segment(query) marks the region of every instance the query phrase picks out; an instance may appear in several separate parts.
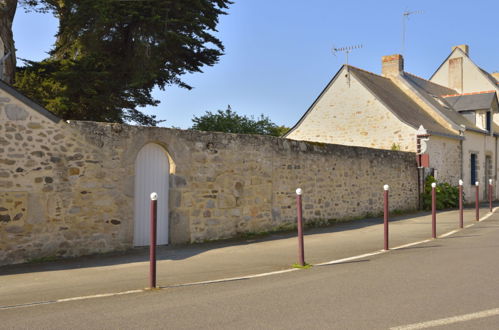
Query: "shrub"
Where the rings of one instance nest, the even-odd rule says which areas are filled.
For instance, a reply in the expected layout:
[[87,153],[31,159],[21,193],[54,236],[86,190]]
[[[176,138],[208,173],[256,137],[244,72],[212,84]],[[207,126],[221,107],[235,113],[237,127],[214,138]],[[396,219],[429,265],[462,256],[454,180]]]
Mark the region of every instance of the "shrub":
[[[453,208],[458,206],[459,198],[459,190],[458,186],[453,186],[448,183],[437,183],[435,190],[436,190],[436,209],[442,209]],[[432,176],[428,176],[425,181],[424,192],[422,193],[423,209],[427,210],[431,210],[431,183],[436,182],[435,178]]]

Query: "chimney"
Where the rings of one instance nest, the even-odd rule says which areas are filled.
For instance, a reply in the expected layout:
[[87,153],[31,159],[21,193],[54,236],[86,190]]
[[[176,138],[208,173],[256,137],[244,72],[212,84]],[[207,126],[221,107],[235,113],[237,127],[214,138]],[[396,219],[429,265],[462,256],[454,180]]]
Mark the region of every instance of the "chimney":
[[469,55],[469,46],[465,44],[461,45],[454,46],[452,47],[452,51],[453,51],[457,48],[461,49],[468,57]]
[[499,82],[499,72],[493,72],[491,75]]
[[461,57],[456,57],[458,58],[453,58],[449,59],[449,63],[448,80],[449,88],[456,90],[460,93],[463,93],[463,58]]
[[394,54],[396,55],[392,55],[384,56],[382,58],[382,75],[386,77],[397,75],[404,71],[404,63],[403,56],[398,54]]

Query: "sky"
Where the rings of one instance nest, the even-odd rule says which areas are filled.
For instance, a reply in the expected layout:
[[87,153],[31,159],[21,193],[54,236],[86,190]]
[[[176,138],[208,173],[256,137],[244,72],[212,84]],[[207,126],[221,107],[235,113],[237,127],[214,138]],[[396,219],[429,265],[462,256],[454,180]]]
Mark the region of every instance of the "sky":
[[[155,90],[153,95],[161,101],[160,106],[143,109],[148,114],[154,114],[165,121],[161,126],[183,128],[192,127],[192,117],[204,115],[206,111],[226,110],[228,104],[239,114],[257,117],[262,114],[269,117],[276,124],[291,127],[295,124],[345,62],[345,54],[332,49],[362,44],[361,49],[354,49],[349,55],[349,64],[376,73],[381,73],[381,56],[401,53],[403,11],[422,11],[411,15],[406,22],[405,45],[404,49],[405,71],[428,79],[450,53],[452,46],[467,43],[470,47],[470,55],[473,61],[488,72],[499,71],[499,35],[497,31],[499,4],[497,0],[470,1],[466,0],[386,0],[382,1],[360,0],[341,1],[323,0],[235,0],[228,10],[228,15],[221,16],[216,35],[225,45],[225,53],[213,67],[204,67],[202,73],[187,74],[181,78],[195,88],[191,90],[170,86],[164,91]],[[54,42],[58,22],[49,14],[26,13],[20,7],[15,16],[13,29],[18,58],[40,60],[46,57]]]

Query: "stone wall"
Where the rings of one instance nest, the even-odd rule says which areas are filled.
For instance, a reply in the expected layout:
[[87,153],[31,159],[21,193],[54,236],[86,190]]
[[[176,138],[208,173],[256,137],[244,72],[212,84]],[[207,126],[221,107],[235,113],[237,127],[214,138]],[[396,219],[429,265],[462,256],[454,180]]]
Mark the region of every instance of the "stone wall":
[[[242,233],[272,230],[295,224],[295,188],[303,187],[304,217],[307,222],[357,217],[382,212],[382,185],[391,185],[391,209],[412,209],[417,207],[417,174],[414,154],[410,153],[295,141],[262,136],[226,134],[86,122],[72,122],[54,121],[11,98],[4,97],[4,104],[0,105],[0,252],[0,264],[16,263],[35,258],[51,256],[73,256],[131,248],[133,243],[133,215],[135,158],[146,143],[157,143],[165,149],[170,158],[169,229],[171,243],[197,242],[233,237]],[[8,115],[8,104],[16,104],[15,115]]]
[[461,163],[462,151],[461,153],[462,140],[446,138],[434,135],[432,135],[427,143],[430,162],[430,167],[437,169],[437,180],[440,182],[446,182],[454,186],[458,185],[458,181],[461,175]]
[[[120,168],[113,168],[113,150],[102,150],[96,145],[85,142],[76,130],[72,129],[65,123],[48,114],[37,112],[11,95],[0,90],[0,264],[20,262],[28,259],[54,255],[69,256],[101,252],[128,247],[129,231],[118,224],[127,216],[121,209],[126,200],[123,187],[119,185]],[[113,171],[113,177],[106,174]]]

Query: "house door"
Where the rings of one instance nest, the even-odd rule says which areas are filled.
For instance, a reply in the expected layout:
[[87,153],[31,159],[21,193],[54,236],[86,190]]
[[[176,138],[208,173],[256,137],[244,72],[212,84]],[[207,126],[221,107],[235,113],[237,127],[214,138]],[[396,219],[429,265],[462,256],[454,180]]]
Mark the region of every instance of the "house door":
[[138,153],[135,164],[134,225],[134,246],[142,246],[149,245],[150,239],[150,194],[155,191],[158,195],[157,212],[157,244],[168,244],[168,213],[169,161],[165,150],[161,146],[151,143],[144,146]]

